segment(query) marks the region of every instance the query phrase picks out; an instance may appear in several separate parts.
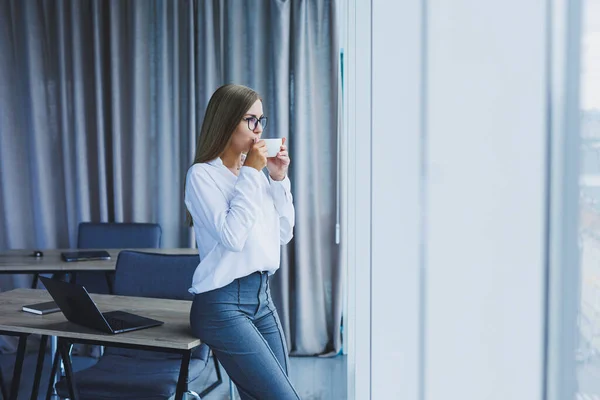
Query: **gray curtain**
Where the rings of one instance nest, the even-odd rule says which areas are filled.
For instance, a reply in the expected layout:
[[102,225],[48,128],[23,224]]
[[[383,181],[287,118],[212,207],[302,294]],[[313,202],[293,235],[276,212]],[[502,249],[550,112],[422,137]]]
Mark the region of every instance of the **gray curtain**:
[[[292,160],[290,172],[297,210],[297,222],[294,241],[283,249],[281,270],[276,274],[274,291],[292,354],[303,355],[339,352],[342,294],[337,245],[335,239],[338,91],[338,51],[334,1],[269,0],[243,1],[192,1],[100,0],[62,1],[0,0],[0,206],[3,217],[0,222],[0,249],[23,248],[63,248],[75,246],[79,221],[158,222],[163,227],[163,247],[182,247],[193,243],[192,231],[184,225],[183,178],[193,159],[197,135],[210,94],[219,86],[230,81],[251,86],[263,95],[265,112],[270,118],[265,137],[288,136]],[[28,277],[2,277],[1,289],[27,285]]]

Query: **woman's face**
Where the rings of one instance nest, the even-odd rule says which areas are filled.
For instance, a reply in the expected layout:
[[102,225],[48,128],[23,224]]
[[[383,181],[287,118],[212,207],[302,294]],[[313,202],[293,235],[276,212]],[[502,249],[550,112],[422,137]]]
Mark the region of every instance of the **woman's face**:
[[[257,100],[250,108],[243,117],[237,126],[236,130],[233,133],[229,145],[230,149],[236,152],[241,152],[245,153],[248,152],[252,144],[261,137],[263,130],[263,125],[259,122],[255,124],[256,120],[260,119],[263,115],[262,100]],[[249,129],[255,125],[253,130]]]

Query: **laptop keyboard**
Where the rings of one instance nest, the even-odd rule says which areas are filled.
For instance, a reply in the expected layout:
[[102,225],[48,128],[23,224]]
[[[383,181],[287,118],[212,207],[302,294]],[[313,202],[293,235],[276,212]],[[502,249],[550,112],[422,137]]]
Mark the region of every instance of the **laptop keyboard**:
[[119,311],[116,311],[103,314],[105,318],[113,330],[117,331],[119,330],[131,328],[136,328],[143,325],[146,321],[147,322],[145,318],[130,314],[124,313]]
[[122,319],[111,317],[105,317],[107,321],[113,330],[119,330],[129,328],[129,327],[133,327],[133,325],[127,321],[122,320]]
[[162,324],[162,322],[121,311],[113,311],[102,314],[112,329],[114,331],[118,331],[136,329],[141,329]]

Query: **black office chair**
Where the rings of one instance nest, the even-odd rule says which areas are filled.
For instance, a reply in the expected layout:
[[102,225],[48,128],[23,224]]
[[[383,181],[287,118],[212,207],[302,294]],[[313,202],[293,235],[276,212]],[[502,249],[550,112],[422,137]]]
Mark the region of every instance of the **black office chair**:
[[[77,247],[81,249],[119,249],[128,248],[132,249],[153,248],[160,248],[161,230],[160,225],[152,223],[97,223],[85,222],[79,224],[78,235],[78,242]],[[114,278],[114,272],[92,272],[78,272],[72,278],[72,280],[86,287],[88,292],[106,294],[110,293]]]
[[[167,399],[175,394],[181,363],[181,355],[153,351],[107,347],[96,365],[75,373],[75,380],[81,399],[127,398],[132,399]],[[188,291],[192,281],[192,277],[199,261],[198,255],[170,255],[146,253],[131,251],[122,251],[118,257],[114,292],[119,295],[184,300],[192,300],[193,296]],[[193,352],[189,366],[189,383],[198,378],[207,365],[209,358],[209,347],[203,343]],[[202,398],[222,382],[221,371],[217,360],[213,355],[217,381],[201,392]],[[68,398],[67,380],[63,378],[56,386],[57,392],[61,398]]]

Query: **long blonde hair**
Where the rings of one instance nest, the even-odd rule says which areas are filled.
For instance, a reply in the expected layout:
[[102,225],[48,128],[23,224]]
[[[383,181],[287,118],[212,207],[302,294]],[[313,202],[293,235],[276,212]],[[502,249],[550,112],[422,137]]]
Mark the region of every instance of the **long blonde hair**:
[[[192,165],[210,161],[220,156],[226,149],[233,133],[246,113],[256,101],[261,99],[257,92],[243,85],[228,84],[218,88],[211,97],[208,104],[198,139],[194,160]],[[189,226],[193,226],[193,221],[188,209],[186,209],[186,217]]]

